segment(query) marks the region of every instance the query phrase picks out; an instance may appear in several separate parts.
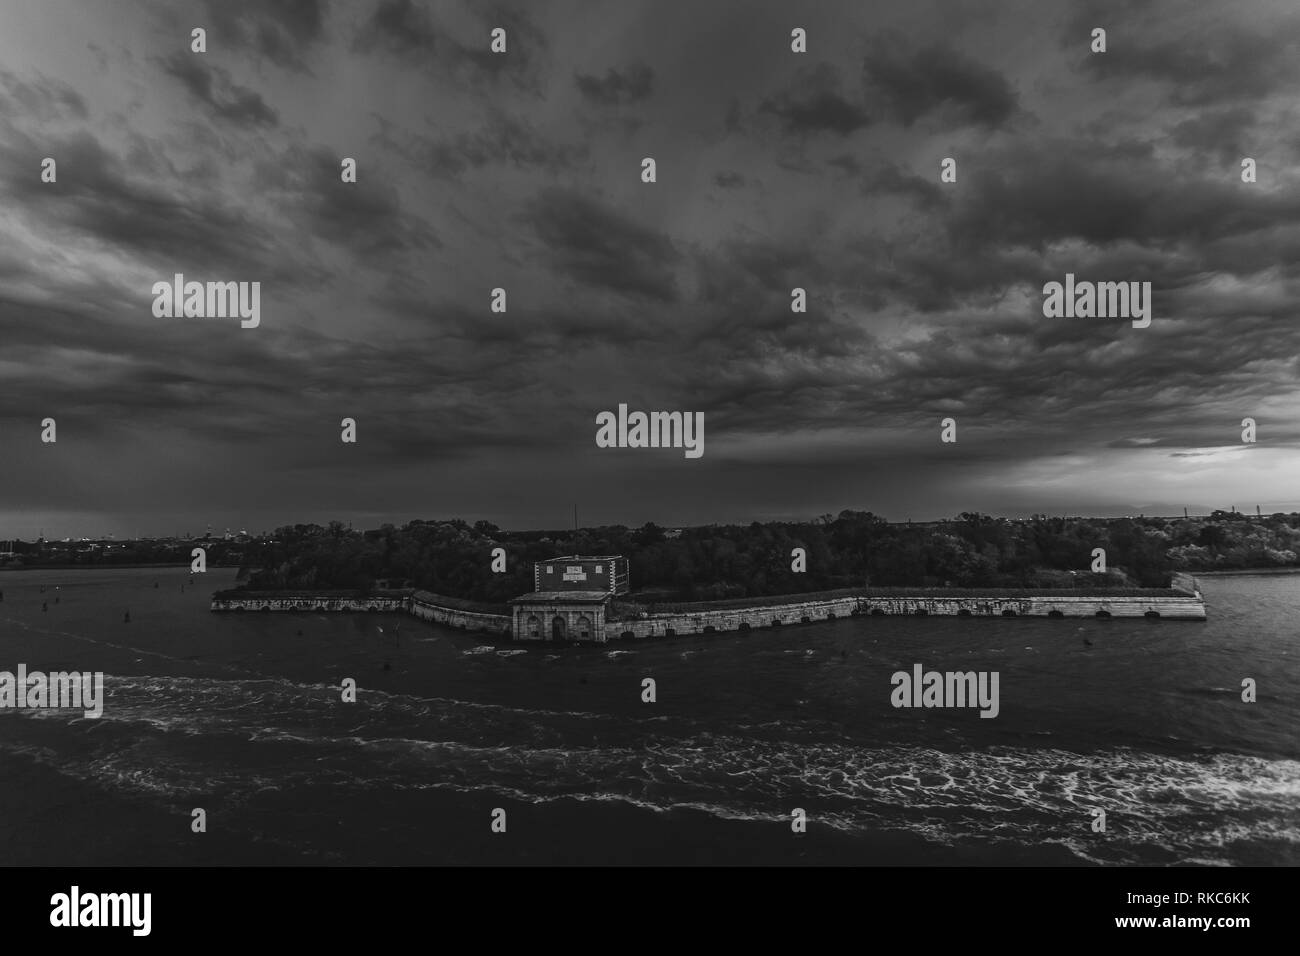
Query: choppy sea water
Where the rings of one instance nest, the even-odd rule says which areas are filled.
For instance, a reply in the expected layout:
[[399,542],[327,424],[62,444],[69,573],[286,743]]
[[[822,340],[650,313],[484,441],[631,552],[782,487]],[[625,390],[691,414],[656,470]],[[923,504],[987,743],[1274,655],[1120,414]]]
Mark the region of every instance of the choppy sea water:
[[[0,859],[9,864],[154,863],[679,863],[1300,864],[1300,664],[1295,623],[1300,617],[1300,575],[1203,577],[1209,622],[861,618],[751,632],[567,649],[502,643],[398,615],[214,614],[207,610],[210,591],[233,584],[233,571],[214,571],[191,586],[183,569],[0,573],[0,669],[105,671],[107,700],[98,721],[70,711],[0,711]],[[890,676],[919,663],[927,670],[998,671],[1001,713],[983,720],[976,710],[894,709]],[[339,685],[348,676],[358,684],[358,701],[344,704]],[[1241,702],[1242,678],[1257,681],[1258,702]],[[207,811],[207,833],[190,831],[195,806]],[[808,833],[790,831],[795,807],[807,813]],[[506,810],[506,833],[490,831],[495,808]],[[656,702],[641,701],[646,676],[656,681]],[[1094,811],[1105,810],[1106,832],[1093,832]]]

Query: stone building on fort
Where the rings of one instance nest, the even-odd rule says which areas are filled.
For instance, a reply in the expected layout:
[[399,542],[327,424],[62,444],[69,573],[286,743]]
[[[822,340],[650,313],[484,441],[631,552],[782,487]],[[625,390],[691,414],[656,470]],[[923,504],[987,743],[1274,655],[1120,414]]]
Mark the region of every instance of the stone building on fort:
[[628,561],[622,556],[575,556],[537,562],[534,567],[534,592],[510,600],[513,636],[517,640],[604,641],[610,602],[616,596],[627,594],[629,590]]

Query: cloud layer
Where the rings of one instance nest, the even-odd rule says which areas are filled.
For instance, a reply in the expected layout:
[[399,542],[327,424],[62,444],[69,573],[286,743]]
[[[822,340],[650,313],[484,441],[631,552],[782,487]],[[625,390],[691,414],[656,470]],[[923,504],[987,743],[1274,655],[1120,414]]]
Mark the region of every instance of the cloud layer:
[[[411,0],[142,3],[93,9],[65,0],[21,0],[0,42],[0,339],[0,434],[9,464],[0,489],[0,525],[7,535],[192,530],[205,523],[260,526],[337,517],[379,521],[455,514],[517,527],[566,525],[577,500],[584,521],[671,524],[812,515],[848,507],[919,519],[975,510],[1029,513],[1297,505],[1300,248],[1296,119],[1300,14],[1287,4],[1054,2],[977,11],[945,3],[825,4],[794,13],[787,4],[432,4]],[[153,319],[150,286],[178,272],[196,280],[262,281],[262,323],[255,331],[217,320]],[[1152,282],[1156,321],[1141,331],[1122,321],[1043,318],[1041,286],[1069,272],[1084,280]],[[595,448],[595,415],[617,407],[704,412],[706,455]],[[358,445],[339,442],[341,418],[358,420]],[[58,445],[41,445],[39,421],[58,420]],[[1240,443],[1242,418],[1258,420],[1258,445]],[[208,30],[208,53],[189,52],[193,27]],[[941,418],[957,420],[957,444],[939,442]],[[790,51],[793,27],[807,29],[808,53]],[[1095,26],[1107,29],[1107,53],[1089,52]],[[489,51],[494,27],[507,30],[507,53]],[[657,183],[641,182],[642,158],[656,159]],[[1241,159],[1256,160],[1258,182],[1242,183]],[[57,160],[57,183],[41,182],[43,158]],[[793,288],[806,289],[807,313],[791,312]],[[956,159],[957,182],[940,181],[943,159]],[[356,159],[357,182],[341,181],[342,159]],[[495,288],[507,290],[507,311],[491,311]]]

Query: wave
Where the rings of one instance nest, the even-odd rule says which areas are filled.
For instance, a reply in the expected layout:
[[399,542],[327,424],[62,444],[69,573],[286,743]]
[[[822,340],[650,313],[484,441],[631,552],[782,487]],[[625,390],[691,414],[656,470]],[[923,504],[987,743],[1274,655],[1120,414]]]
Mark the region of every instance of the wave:
[[[1294,862],[1300,845],[1300,762],[1232,754],[1169,756],[1122,748],[1087,754],[1013,746],[946,750],[908,745],[863,746],[835,738],[833,724],[814,721],[770,722],[737,731],[707,732],[686,718],[650,721],[633,733],[614,715],[526,708],[362,689],[356,704],[340,705],[338,686],[273,679],[226,681],[201,678],[111,677],[104,717],[97,720],[33,711],[35,740],[6,739],[0,746],[111,789],[176,798],[219,793],[239,804],[263,791],[339,787],[355,791],[428,789],[507,794],[524,802],[618,801],[656,813],[686,807],[727,819],[787,823],[794,807],[806,809],[810,823],[853,834],[901,829],[947,847],[973,843],[1058,844],[1083,862],[1232,862],[1235,844],[1269,843]],[[1106,812],[1106,833],[1091,831],[1096,810]],[[59,738],[49,731],[61,720],[76,730]]]

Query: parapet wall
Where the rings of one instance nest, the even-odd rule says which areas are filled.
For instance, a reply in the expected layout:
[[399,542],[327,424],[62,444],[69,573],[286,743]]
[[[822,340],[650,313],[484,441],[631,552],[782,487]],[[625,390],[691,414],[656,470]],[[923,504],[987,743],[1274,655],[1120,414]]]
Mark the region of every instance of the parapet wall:
[[1089,618],[1153,618],[1187,620],[1206,620],[1205,606],[1197,591],[1197,595],[1134,597],[1090,596],[1070,597],[1056,596],[1007,598],[989,597],[939,598],[875,597],[839,598],[833,600],[680,613],[654,614],[632,620],[607,622],[606,639],[654,637],[740,630],[815,622],[850,616],[871,615],[1006,617],[1021,616]]
[[[841,597],[803,602],[653,614],[631,620],[605,622],[596,632],[597,640],[700,634],[812,623],[852,616],[923,616],[1117,618],[1153,618],[1183,620],[1206,620],[1206,610],[1200,591],[1188,575],[1184,581],[1175,581],[1175,594],[1109,596],[1105,595],[1009,597],[968,596],[948,598],[888,596]],[[408,612],[419,619],[468,630],[487,632],[507,638],[514,636],[511,616],[446,607],[414,596],[357,598],[321,596],[259,597],[253,593],[239,597],[213,597],[212,611],[281,611]]]
[[407,599],[390,597],[361,598],[307,597],[258,597],[251,596],[236,598],[213,598],[210,607],[211,611],[316,611],[391,612],[404,610]]
[[214,597],[209,608],[213,611],[272,611],[407,612],[420,619],[469,630],[487,631],[509,637],[511,629],[511,620],[509,616],[469,611],[445,607],[413,597],[396,597],[348,598],[324,596],[257,596],[254,591],[240,597]]
[[509,616],[468,611],[448,608],[415,598],[409,598],[405,609],[419,619],[469,630],[492,632],[507,638],[511,636],[512,622]]

